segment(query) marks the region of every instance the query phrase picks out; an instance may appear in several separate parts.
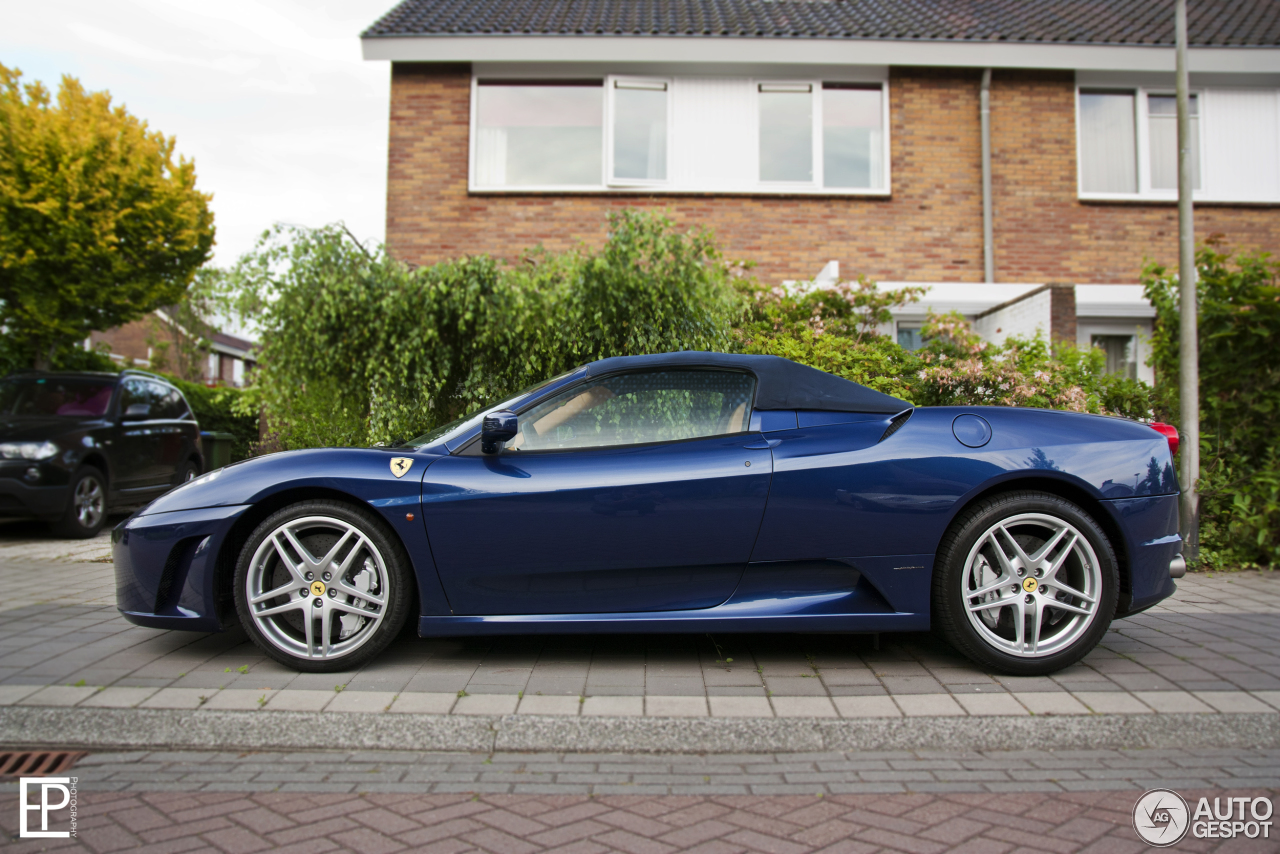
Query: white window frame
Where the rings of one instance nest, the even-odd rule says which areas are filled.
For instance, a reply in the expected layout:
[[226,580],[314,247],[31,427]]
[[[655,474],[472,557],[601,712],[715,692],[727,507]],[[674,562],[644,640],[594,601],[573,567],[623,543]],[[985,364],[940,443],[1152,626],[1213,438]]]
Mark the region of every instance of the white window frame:
[[[1088,85],[1076,85],[1075,105],[1077,186],[1078,199],[1086,201],[1177,201],[1177,189],[1156,189],[1151,186],[1151,164],[1149,123],[1150,119],[1148,97],[1152,95],[1165,96],[1175,94],[1168,86]],[[1138,188],[1135,193],[1110,193],[1086,192],[1083,188],[1083,136],[1080,98],[1082,89],[1101,92],[1130,93],[1134,95],[1136,164]],[[1196,126],[1200,166],[1200,188],[1193,191],[1193,199],[1203,200],[1206,195],[1205,188],[1210,186],[1207,153],[1205,148],[1206,98],[1203,88],[1192,88],[1188,93],[1196,96],[1198,112]]]
[[[478,139],[478,107],[480,76],[472,74],[468,150],[468,192],[476,194],[523,194],[552,192],[557,193],[594,193],[605,189],[604,180],[608,168],[602,156],[601,183],[597,185],[529,185],[497,187],[477,185],[475,180]],[[602,140],[609,134],[607,103],[609,99],[602,80],[602,97],[606,103],[602,105]],[[530,80],[542,81],[553,84],[557,78],[537,75],[522,75]],[[575,76],[560,76],[565,82],[591,79],[596,75],[579,75]],[[485,75],[489,79],[520,79],[518,75]]]
[[[670,185],[673,168],[672,158],[674,145],[673,120],[674,79],[669,77],[640,76],[636,75],[610,75],[605,78],[605,131],[604,135],[605,155],[605,173],[607,188],[633,188],[660,189]],[[625,87],[629,84],[643,87],[647,84],[663,84],[666,88],[666,167],[667,177],[663,179],[646,179],[618,178],[614,176],[616,95],[620,84]]]
[[[753,95],[751,123],[757,134],[753,141],[755,163],[751,174],[736,186],[710,191],[710,195],[743,195],[780,196],[799,195],[884,198],[892,196],[892,176],[889,80],[880,76],[827,76],[816,78],[734,77],[749,84]],[[675,123],[674,94],[680,83],[680,76],[632,74],[600,74],[603,89],[602,172],[599,185],[539,185],[502,187],[478,185],[475,180],[478,138],[478,100],[481,79],[518,79],[523,77],[552,84],[559,76],[566,80],[592,79],[596,74],[560,75],[531,72],[526,74],[472,74],[468,138],[468,193],[479,195],[522,195],[546,193],[591,195],[616,193],[709,194],[708,190],[693,186],[683,186],[672,178],[680,153],[676,149],[679,137]],[[822,90],[824,82],[861,84],[880,87],[881,100],[883,188],[827,188],[823,186],[823,137]],[[667,83],[667,179],[613,179],[614,91],[617,80]],[[759,85],[809,85],[813,104],[813,182],[759,181]]]

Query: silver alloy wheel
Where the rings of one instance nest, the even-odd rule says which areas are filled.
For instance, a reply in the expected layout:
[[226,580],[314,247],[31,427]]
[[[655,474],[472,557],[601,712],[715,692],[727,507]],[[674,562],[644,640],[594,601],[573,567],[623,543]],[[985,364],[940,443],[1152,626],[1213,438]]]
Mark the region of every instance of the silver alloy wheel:
[[79,524],[86,529],[91,529],[98,525],[104,513],[105,507],[105,496],[101,485],[97,479],[93,477],[85,476],[77,483],[73,498],[74,511]]
[[1065,650],[1086,633],[1096,618],[1102,590],[1102,574],[1098,558],[1088,540],[1077,528],[1059,517],[1043,513],[1025,513],[1006,518],[989,527],[977,540],[966,560],[962,582],[965,609],[969,622],[984,642],[998,651],[1023,658],[1043,658]]
[[260,634],[281,651],[300,658],[330,660],[346,656],[365,644],[373,636],[386,614],[389,575],[384,558],[372,541],[355,525],[334,517],[314,515],[290,521],[274,529],[255,550],[245,578],[246,602]]

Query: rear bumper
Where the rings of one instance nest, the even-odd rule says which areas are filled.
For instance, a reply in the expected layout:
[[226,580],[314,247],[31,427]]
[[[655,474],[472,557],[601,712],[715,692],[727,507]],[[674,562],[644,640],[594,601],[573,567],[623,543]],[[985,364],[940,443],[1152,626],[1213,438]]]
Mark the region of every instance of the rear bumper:
[[154,628],[196,631],[220,631],[222,626],[218,608],[218,556],[223,541],[235,522],[248,506],[241,505],[131,516],[112,531],[113,553],[117,586],[117,607],[126,619],[135,624]]
[[1173,594],[1177,588],[1173,580],[1183,573],[1175,574],[1179,566],[1185,573],[1185,564],[1181,558],[1182,540],[1178,532],[1179,507],[1177,494],[1105,501],[1124,535],[1128,570],[1129,588],[1121,599],[1116,616],[1121,617],[1132,615],[1148,608]]

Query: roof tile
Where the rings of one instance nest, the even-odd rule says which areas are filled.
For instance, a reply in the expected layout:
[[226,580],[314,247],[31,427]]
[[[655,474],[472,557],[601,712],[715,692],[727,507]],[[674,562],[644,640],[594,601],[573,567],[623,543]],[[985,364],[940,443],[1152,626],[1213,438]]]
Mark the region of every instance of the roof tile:
[[[1173,3],[1148,0],[405,0],[364,32],[364,37],[470,35],[726,36],[731,37],[983,41],[1132,45],[1173,45]],[[1280,2],[1276,0],[1188,0],[1190,43],[1197,46],[1280,46]]]

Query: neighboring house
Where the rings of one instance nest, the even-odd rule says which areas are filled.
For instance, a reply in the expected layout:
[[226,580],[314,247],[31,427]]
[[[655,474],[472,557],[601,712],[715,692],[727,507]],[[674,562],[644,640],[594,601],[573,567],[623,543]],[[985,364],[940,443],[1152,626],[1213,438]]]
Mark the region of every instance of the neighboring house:
[[[926,310],[962,310],[988,338],[1035,331],[1105,348],[1114,371],[1149,377],[1141,349],[1153,315],[1136,284],[1145,260],[1177,264],[1173,0],[938,0],[548,0],[544,2],[405,0],[362,35],[365,58],[392,62],[387,241],[394,255],[418,265],[473,252],[510,258],[536,243],[556,250],[603,240],[607,213],[630,205],[669,210],[680,224],[712,227],[729,256],[754,259],[764,280],[831,279],[837,269],[885,282],[930,284],[926,299],[902,312],[892,332],[911,346]],[[1236,247],[1280,251],[1280,5],[1273,0],[1189,1],[1197,238],[1219,234]],[[984,202],[983,100],[989,102],[989,200]]]
[[[85,342],[86,349],[103,347],[112,359],[123,367],[158,367],[180,375],[183,371],[178,370],[173,356],[166,352],[163,365],[152,365],[157,356],[155,342],[173,339],[164,333],[171,331],[174,321],[164,310],[159,310],[143,318],[103,332],[94,332]],[[240,387],[247,381],[249,372],[256,368],[256,342],[215,331],[208,339],[207,346],[198,348],[202,353],[190,379],[211,385],[222,384]],[[185,336],[186,330],[178,329]]]

